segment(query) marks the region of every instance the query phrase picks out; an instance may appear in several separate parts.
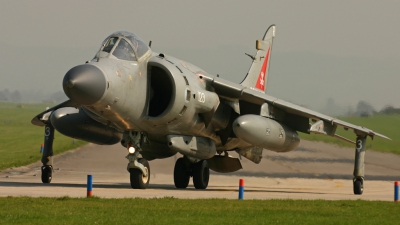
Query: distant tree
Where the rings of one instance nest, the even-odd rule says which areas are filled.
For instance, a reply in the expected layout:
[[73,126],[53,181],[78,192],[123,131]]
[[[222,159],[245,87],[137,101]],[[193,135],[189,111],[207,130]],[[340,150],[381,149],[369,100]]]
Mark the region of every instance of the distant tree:
[[332,99],[331,97],[326,100],[326,104],[322,109],[321,107],[321,112],[326,114],[330,116],[338,116],[346,114],[346,108],[336,103],[333,98]]
[[0,91],[0,100],[3,101],[9,101],[10,93],[8,89],[4,89],[6,90]]
[[10,101],[10,91],[6,88],[3,93],[4,93],[5,97],[6,97],[7,101]]
[[359,101],[357,105],[355,115],[358,116],[367,117],[371,115],[376,114],[376,110],[368,103],[365,101]]
[[8,101],[7,97],[4,95],[3,91],[0,91],[0,101]]
[[400,114],[400,108],[394,108],[393,106],[389,105],[387,106],[385,106],[381,111],[380,109],[379,114],[389,115],[392,114]]
[[15,102],[21,102],[21,98],[22,100],[20,92],[17,90],[13,91],[15,92],[10,93],[10,101]]

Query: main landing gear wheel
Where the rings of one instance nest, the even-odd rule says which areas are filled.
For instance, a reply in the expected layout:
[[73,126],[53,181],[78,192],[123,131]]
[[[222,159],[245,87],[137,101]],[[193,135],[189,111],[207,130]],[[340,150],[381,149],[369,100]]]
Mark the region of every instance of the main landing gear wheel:
[[131,186],[134,189],[146,189],[149,183],[150,179],[150,169],[149,164],[147,160],[143,158],[141,158],[137,160],[140,163],[144,166],[147,171],[148,176],[144,176],[144,175],[140,169],[133,168],[129,169]]
[[206,189],[208,185],[209,179],[209,168],[208,164],[206,160],[203,160],[195,164],[193,164],[193,183],[196,189]]
[[354,179],[353,184],[353,190],[355,195],[362,195],[363,191],[363,180],[361,179]]
[[42,166],[41,169],[41,178],[43,183],[50,183],[52,179],[52,167],[50,166]]
[[174,169],[174,183],[176,187],[177,188],[181,188],[183,189],[187,187],[189,183],[190,177],[190,172],[186,164],[185,163],[184,158],[179,158],[176,162]]

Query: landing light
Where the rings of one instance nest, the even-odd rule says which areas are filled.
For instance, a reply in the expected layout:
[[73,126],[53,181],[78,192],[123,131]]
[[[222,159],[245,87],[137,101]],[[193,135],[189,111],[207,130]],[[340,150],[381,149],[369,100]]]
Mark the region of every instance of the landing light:
[[129,147],[128,150],[129,154],[134,154],[135,152],[135,148],[133,147]]

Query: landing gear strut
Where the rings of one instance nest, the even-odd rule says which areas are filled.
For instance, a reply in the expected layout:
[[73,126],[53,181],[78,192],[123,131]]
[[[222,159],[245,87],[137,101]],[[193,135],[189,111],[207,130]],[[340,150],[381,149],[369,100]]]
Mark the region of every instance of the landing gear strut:
[[364,188],[363,189],[364,177],[364,162],[366,143],[366,136],[358,136],[356,142],[355,158],[354,171],[353,176],[354,174],[353,183],[353,191],[355,195],[362,195]]
[[50,183],[52,179],[53,165],[52,166],[53,160],[52,161],[53,153],[53,148],[54,132],[54,128],[51,123],[47,123],[45,127],[45,131],[44,146],[43,153],[41,161],[44,164],[41,168],[41,179],[43,183]]
[[134,132],[130,131],[130,132],[124,134],[125,138],[129,144],[127,146],[129,154],[125,157],[129,160],[128,166],[127,164],[127,169],[130,174],[130,181],[132,189],[147,189],[150,179],[150,168],[149,164],[147,160],[143,158],[139,158],[141,144],[146,138],[144,134],[139,132]]
[[179,158],[176,162],[174,170],[174,183],[177,188],[183,188],[183,189],[187,187],[191,176],[193,177],[193,183],[196,189],[206,189],[208,185],[209,179],[209,168],[208,164],[206,160],[202,160],[196,163],[192,163],[187,159],[183,158]]

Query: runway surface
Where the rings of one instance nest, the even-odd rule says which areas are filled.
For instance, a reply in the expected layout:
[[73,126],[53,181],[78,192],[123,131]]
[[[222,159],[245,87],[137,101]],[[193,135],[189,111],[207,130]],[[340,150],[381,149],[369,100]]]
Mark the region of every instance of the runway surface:
[[[130,189],[129,174],[126,169],[127,161],[125,157],[128,151],[119,144],[112,146],[102,146],[91,144],[55,157],[53,179],[50,184],[42,184],[40,177],[40,162],[24,167],[10,169],[0,172],[0,196],[28,196],[39,197],[43,196],[54,197],[68,196],[73,197],[86,197],[86,180],[87,174],[93,174],[93,195],[108,198],[160,198],[164,197],[187,198],[218,198],[237,199],[239,179],[243,178],[245,182],[245,199],[325,199],[329,200],[354,199],[393,201],[394,195],[394,181],[400,180],[400,156],[391,154],[367,151],[365,162],[366,170],[363,195],[353,195],[352,175],[354,166],[354,149],[348,148],[343,148],[323,143],[317,143],[303,140],[296,150],[286,153],[277,153],[265,150],[261,163],[257,165],[243,157],[242,162],[243,169],[234,173],[224,174],[211,173],[209,185],[206,190],[195,190],[191,182],[186,190],[176,189],[173,182],[173,170],[175,162],[179,155],[166,159],[150,161],[151,176],[149,188],[142,190]],[[232,157],[237,157],[237,153],[231,153]]]

